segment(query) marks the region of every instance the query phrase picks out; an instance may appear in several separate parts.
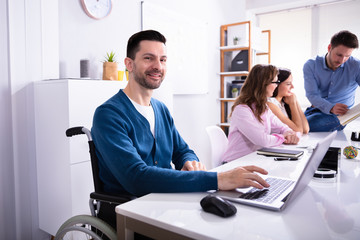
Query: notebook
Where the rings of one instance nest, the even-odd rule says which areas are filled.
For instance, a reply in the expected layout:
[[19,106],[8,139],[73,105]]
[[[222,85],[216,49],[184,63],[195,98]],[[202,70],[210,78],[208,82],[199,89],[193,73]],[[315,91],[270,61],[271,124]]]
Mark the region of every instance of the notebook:
[[[255,188],[237,189],[233,191],[219,191],[212,193],[230,201],[276,211],[281,211],[309,184],[314,174],[329,148],[330,145],[337,133],[335,130],[326,137],[318,142],[303,170],[298,180],[296,181],[290,179],[271,176],[265,176],[266,181],[271,185],[270,188],[260,190]],[[276,187],[277,183],[280,185]]]
[[337,116],[339,120],[341,125],[345,126],[346,125],[352,121],[356,119],[360,116],[360,104],[357,104],[357,105],[348,110],[346,114],[339,116]]
[[281,149],[277,148],[262,148],[258,150],[257,149],[257,154],[261,155],[270,156],[281,157],[298,158],[303,155],[304,151],[300,150]]

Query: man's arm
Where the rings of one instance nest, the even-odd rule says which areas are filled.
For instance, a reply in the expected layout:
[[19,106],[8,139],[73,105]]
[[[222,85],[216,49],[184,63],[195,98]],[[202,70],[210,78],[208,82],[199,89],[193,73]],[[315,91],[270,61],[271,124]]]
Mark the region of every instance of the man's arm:
[[[172,151],[171,130],[164,126],[162,130],[168,132],[165,135],[170,137],[160,142],[153,148],[154,139],[150,131],[146,131],[142,129],[142,123],[135,123],[143,118],[133,119],[132,112],[126,111],[122,113],[110,107],[101,107],[96,110],[92,130],[93,139],[97,149],[98,153],[100,168],[100,176],[104,182],[107,192],[124,190],[136,196],[141,196],[153,192],[200,192],[217,188],[217,176],[215,172],[197,171],[176,171],[170,168],[170,163],[172,156]],[[185,158],[194,160],[193,155],[184,148],[178,155],[184,154]],[[156,153],[151,150],[157,149]],[[128,117],[132,117],[133,121]]]
[[321,92],[318,85],[320,81],[320,79],[316,79],[315,70],[314,71],[315,65],[315,60],[308,60],[304,65],[303,69],[304,79],[304,85],[306,93],[306,96],[310,102],[314,107],[319,109],[323,112],[326,113],[330,113],[330,112],[334,105],[323,98],[321,96]]
[[[105,153],[104,160],[110,164],[111,168],[111,174],[115,176],[119,184],[123,185],[127,191],[137,196],[141,196],[148,193],[157,192],[203,192],[216,189],[225,190],[251,186],[259,188],[269,187],[269,184],[256,173],[267,174],[264,169],[254,166],[239,167],[228,171],[219,173],[215,172],[197,171],[177,171],[170,169],[165,169],[152,166],[148,166],[143,162],[135,151],[128,149],[130,142],[126,140],[126,136],[122,135],[118,140],[113,143],[111,141],[102,143],[100,149]],[[104,132],[97,132],[96,127],[92,131],[97,135],[104,135]],[[192,165],[192,161],[187,161],[184,166]],[[120,142],[120,138],[125,139]],[[111,137],[107,139],[113,139]]]
[[194,161],[196,160],[192,161],[186,161],[181,170],[182,171],[206,171],[206,168],[204,164],[198,161]]
[[340,103],[336,103],[330,111],[332,113],[336,115],[344,115],[348,110],[348,106],[344,104]]

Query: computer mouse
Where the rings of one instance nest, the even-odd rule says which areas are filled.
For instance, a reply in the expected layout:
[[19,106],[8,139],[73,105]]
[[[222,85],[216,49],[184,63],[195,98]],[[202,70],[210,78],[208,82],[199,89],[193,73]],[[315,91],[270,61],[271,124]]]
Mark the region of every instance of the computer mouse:
[[218,196],[212,195],[206,195],[200,202],[200,204],[204,211],[223,217],[229,217],[235,214],[236,214],[237,210],[235,206],[230,202]]

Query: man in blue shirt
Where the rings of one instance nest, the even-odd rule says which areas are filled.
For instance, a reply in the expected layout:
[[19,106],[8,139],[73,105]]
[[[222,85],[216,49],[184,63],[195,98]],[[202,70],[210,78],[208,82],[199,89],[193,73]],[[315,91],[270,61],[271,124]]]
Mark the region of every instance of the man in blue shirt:
[[[161,102],[152,98],[153,90],[159,87],[164,79],[166,72],[166,63],[167,59],[165,41],[165,37],[158,32],[151,30],[136,33],[129,39],[125,64],[129,72],[129,81],[125,89],[120,91],[95,110],[93,122],[92,133],[99,160],[99,171],[100,177],[104,184],[104,191],[111,194],[129,193],[136,196],[142,196],[149,193],[192,192],[204,192],[210,190],[230,190],[235,188],[252,186],[258,188],[269,187],[269,184],[256,173],[267,174],[264,169],[254,166],[239,167],[228,171],[219,173],[206,171],[204,166],[182,138],[176,128],[173,120],[166,106]],[[172,168],[171,163],[176,167]]]
[[314,59],[308,60],[303,67],[304,77],[304,82],[306,95],[312,106],[306,109],[305,115],[309,123],[311,132],[324,132],[337,130],[341,130],[345,127],[340,124],[337,115],[343,115],[354,105],[355,91],[360,83],[360,61],[351,56],[354,49],[358,48],[358,40],[355,34],[348,31],[340,31],[333,36],[329,45],[327,54],[324,56],[318,56]]

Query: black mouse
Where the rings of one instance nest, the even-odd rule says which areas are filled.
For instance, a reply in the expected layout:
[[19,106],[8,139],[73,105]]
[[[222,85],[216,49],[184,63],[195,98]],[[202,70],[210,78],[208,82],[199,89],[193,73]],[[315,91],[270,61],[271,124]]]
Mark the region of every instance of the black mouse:
[[233,204],[226,200],[218,196],[212,195],[206,195],[200,202],[200,204],[204,211],[223,217],[229,217],[235,214],[236,214],[237,210],[235,206]]

